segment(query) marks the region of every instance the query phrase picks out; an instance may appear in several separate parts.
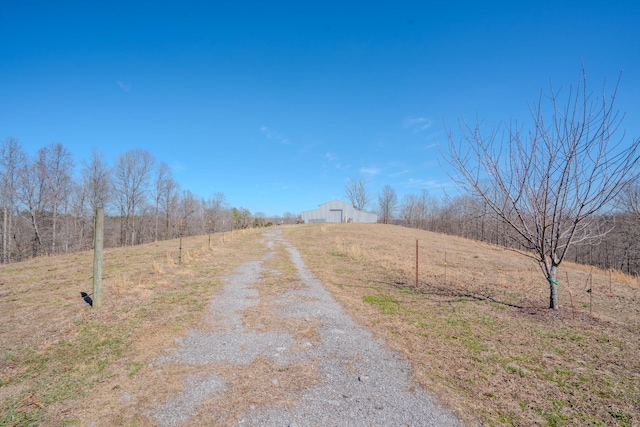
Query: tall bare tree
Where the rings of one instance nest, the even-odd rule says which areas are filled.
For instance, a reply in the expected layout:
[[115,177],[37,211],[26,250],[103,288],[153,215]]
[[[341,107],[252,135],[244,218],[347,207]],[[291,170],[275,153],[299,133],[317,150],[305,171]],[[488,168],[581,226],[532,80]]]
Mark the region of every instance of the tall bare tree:
[[[634,168],[638,161],[639,139],[628,141],[615,136],[622,118],[614,107],[618,84],[610,97],[595,98],[587,89],[586,73],[582,68],[577,86],[569,88],[566,98],[551,87],[550,93],[531,107],[532,125],[528,132],[524,132],[517,122],[511,122],[487,133],[481,122],[472,127],[462,120],[460,125],[461,137],[457,141],[452,132],[448,132],[450,161],[460,185],[472,194],[480,196],[502,221],[515,231],[532,257],[538,261],[549,285],[549,308],[558,309],[557,271],[572,244],[598,240],[607,232],[593,221],[594,216],[613,201],[627,184],[634,179]],[[484,179],[491,183],[488,191]]]
[[[202,205],[197,197],[190,190],[183,190],[180,196],[178,206],[178,211],[179,219],[183,221],[183,235],[191,235],[196,233],[196,230],[191,222],[187,223],[188,220],[196,216],[200,210]],[[204,230],[200,230],[200,232],[204,232]]]
[[364,210],[370,202],[370,196],[367,191],[367,180],[362,177],[352,177],[347,181],[345,188],[345,196],[352,204],[356,209],[360,210]]
[[380,217],[381,217],[384,224],[388,224],[392,221],[394,216],[397,209],[398,201],[395,191],[391,186],[387,184],[383,188],[378,195],[378,204]]
[[39,167],[38,169],[36,162],[25,156],[20,161],[21,166],[17,171],[17,198],[24,206],[27,210],[30,218],[34,236],[32,242],[32,257],[38,256],[43,245],[41,234],[39,228],[39,217],[43,214],[45,203],[44,191],[45,187],[44,178]]
[[12,137],[7,137],[0,146],[0,202],[2,206],[3,213],[2,246],[2,263],[6,263],[10,262],[11,252],[11,241],[8,237],[11,235],[13,212],[16,197],[17,177],[17,171],[22,167],[21,162],[26,159],[18,140]]
[[85,193],[92,212],[95,212],[97,207],[105,207],[109,199],[110,193],[110,188],[112,184],[112,171],[105,160],[103,155],[93,147],[91,161],[82,160],[82,170],[81,168],[82,183]]
[[421,210],[419,197],[413,194],[406,194],[402,199],[400,206],[400,216],[403,221],[406,227],[414,228],[418,228]]
[[179,194],[180,186],[174,179],[168,165],[163,167],[161,162],[156,179],[156,200],[157,206],[164,215],[164,238],[167,239],[172,237],[171,228],[171,218],[176,215],[179,202]]
[[38,157],[35,165],[43,179],[43,192],[47,205],[51,208],[52,216],[52,230],[51,253],[56,253],[58,212],[61,205],[66,202],[72,190],[72,177],[74,164],[71,153],[60,143],[53,143],[42,148],[38,152]]
[[169,166],[166,162],[162,161],[159,164],[156,170],[154,190],[155,211],[154,240],[158,241],[158,228],[159,210],[161,202],[161,199],[166,200],[167,196],[167,193],[171,193],[175,183],[174,183],[171,170]]
[[206,215],[208,223],[208,231],[212,232],[223,231],[225,230],[225,225],[230,226],[230,221],[224,224],[229,208],[224,194],[220,192],[215,192],[211,198],[206,201]]
[[640,220],[640,186],[636,181],[626,187],[622,193],[620,199],[620,204],[624,211],[634,216],[636,220]]
[[152,171],[155,160],[152,154],[145,150],[137,148],[118,155],[114,170],[114,186],[116,198],[118,202],[122,216],[123,224],[121,236],[121,243],[125,245],[129,244],[133,245],[136,243],[135,216],[140,205],[142,205],[147,194],[149,183],[149,178]]

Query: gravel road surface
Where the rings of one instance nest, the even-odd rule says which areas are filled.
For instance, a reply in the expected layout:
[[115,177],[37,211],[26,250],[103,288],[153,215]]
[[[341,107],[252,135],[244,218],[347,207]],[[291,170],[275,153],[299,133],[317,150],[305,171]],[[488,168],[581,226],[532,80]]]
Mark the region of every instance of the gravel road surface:
[[[383,341],[374,337],[369,331],[355,323],[305,265],[298,251],[282,237],[280,230],[275,229],[265,233],[264,238],[269,252],[266,257],[243,264],[234,275],[225,278],[224,288],[210,304],[208,318],[209,327],[189,332],[175,351],[157,361],[156,365],[173,364],[212,367],[205,373],[188,377],[179,393],[159,405],[149,416],[160,426],[193,425],[203,403],[227,392],[234,385],[216,372],[218,366],[247,367],[259,357],[282,370],[292,366],[312,366],[316,380],[301,389],[289,405],[275,404],[253,405],[237,419],[240,426],[463,426],[451,412],[436,405],[430,395],[410,380],[410,365],[398,354],[388,349]],[[242,313],[259,303],[258,285],[265,270],[264,261],[276,255],[276,245],[283,245],[297,271],[301,285],[280,294],[274,308],[280,317],[316,325],[318,340],[300,341],[290,333],[258,331],[245,325]],[[276,378],[268,384],[276,389],[279,385]],[[216,414],[210,414],[213,421]]]

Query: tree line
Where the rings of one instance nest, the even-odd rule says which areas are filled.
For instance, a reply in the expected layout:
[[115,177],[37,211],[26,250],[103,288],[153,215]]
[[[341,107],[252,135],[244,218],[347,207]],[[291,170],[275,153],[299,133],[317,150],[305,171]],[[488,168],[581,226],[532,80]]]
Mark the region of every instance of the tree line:
[[79,177],[73,176],[76,165],[72,155],[62,143],[52,143],[42,147],[31,157],[25,152],[16,138],[8,137],[0,142],[0,205],[2,245],[1,250],[2,263],[21,261],[29,258],[91,249],[93,242],[94,212],[99,207],[105,208],[105,247],[133,245],[174,238],[237,229],[266,226],[275,223],[293,223],[297,218],[289,212],[278,218],[267,218],[264,213],[229,206],[223,193],[218,191],[206,200],[179,186],[167,162],[158,162],[150,152],[142,149],[135,149],[119,154],[111,165],[95,148],[90,159],[81,160]]

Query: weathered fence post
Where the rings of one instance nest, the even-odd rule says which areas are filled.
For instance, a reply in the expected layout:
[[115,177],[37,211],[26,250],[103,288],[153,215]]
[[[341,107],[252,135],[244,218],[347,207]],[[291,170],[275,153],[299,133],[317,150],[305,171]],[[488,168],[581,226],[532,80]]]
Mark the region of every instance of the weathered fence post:
[[419,286],[419,250],[418,239],[416,239],[416,283],[416,288],[420,287]]
[[102,268],[103,252],[104,230],[104,208],[100,207],[96,209],[94,233],[94,250],[93,283],[93,302],[92,306],[96,308],[100,308],[102,301]]

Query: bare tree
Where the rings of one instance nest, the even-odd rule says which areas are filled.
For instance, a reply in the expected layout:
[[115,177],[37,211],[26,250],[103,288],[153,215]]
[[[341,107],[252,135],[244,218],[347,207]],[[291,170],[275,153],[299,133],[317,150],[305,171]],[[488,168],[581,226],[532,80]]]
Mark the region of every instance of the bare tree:
[[173,237],[171,230],[171,221],[172,215],[175,215],[179,202],[179,194],[180,186],[174,179],[168,166],[164,167],[160,164],[156,181],[156,201],[157,205],[164,214],[164,234],[163,238],[166,239]]
[[142,149],[133,149],[120,155],[117,160],[114,171],[114,187],[116,196],[120,209],[123,221],[124,221],[121,234],[121,243],[125,245],[129,244],[133,245],[136,243],[135,220],[135,216],[140,205],[142,205],[147,194],[149,177],[155,162],[153,155],[147,151]]
[[394,216],[397,209],[398,201],[395,191],[391,186],[387,184],[383,188],[378,195],[378,201],[379,213],[381,217],[384,224],[388,224],[392,221]]
[[427,189],[422,189],[420,194],[419,209],[420,210],[419,217],[419,229],[427,229],[427,219],[429,215],[431,206],[432,208],[432,200]]
[[400,206],[400,216],[403,221],[406,227],[414,228],[418,227],[421,210],[420,203],[420,199],[416,195],[412,194],[406,194],[402,199]]
[[283,217],[282,222],[284,224],[296,224],[297,220],[296,216],[294,213],[287,211],[283,213]]
[[32,256],[36,257],[39,253],[42,246],[42,240],[39,228],[39,216],[43,213],[44,207],[44,178],[40,172],[40,169],[36,167],[36,162],[31,161],[28,157],[24,156],[20,161],[21,166],[17,171],[17,198],[24,206],[28,211],[34,235],[32,243]]
[[74,183],[72,192],[70,198],[71,219],[73,223],[73,238],[76,238],[76,246],[77,250],[82,250],[87,248],[90,242],[87,242],[87,225],[93,223],[89,220],[94,216],[88,211],[89,204],[88,189],[83,185],[79,185]]
[[172,189],[174,185],[171,169],[167,163],[163,161],[158,166],[156,171],[154,191],[155,206],[155,210],[154,214],[155,218],[154,233],[154,240],[158,241],[158,224],[160,200],[167,197],[166,193]]
[[16,183],[17,171],[22,167],[21,162],[24,160],[25,156],[17,139],[9,137],[4,140],[0,146],[0,202],[2,206],[3,214],[3,226],[2,233],[3,237],[2,246],[2,263],[6,263],[10,262],[11,252],[11,241],[9,237],[12,227],[13,209],[15,204],[17,181]]
[[345,196],[352,204],[356,209],[360,210],[364,210],[370,201],[370,197],[366,189],[367,183],[366,179],[362,177],[353,177],[346,183],[345,190]]
[[45,196],[45,200],[52,212],[52,230],[51,253],[57,253],[57,227],[58,213],[60,206],[66,202],[72,190],[72,176],[74,164],[71,153],[60,143],[53,143],[38,150],[38,158],[36,163],[36,167],[43,178],[43,193]]
[[640,220],[640,185],[635,182],[625,188],[621,195],[619,202],[624,211],[634,216],[636,220]]
[[191,224],[187,224],[187,220],[192,217],[195,217],[200,210],[201,206],[200,200],[189,190],[183,190],[179,198],[178,211],[179,219],[183,221],[183,235],[192,235],[196,233],[196,231]]
[[[502,133],[497,130],[486,132],[480,122],[474,128],[461,120],[461,139],[456,143],[453,133],[449,131],[450,162],[457,174],[457,181],[471,194],[480,196],[502,221],[515,231],[532,257],[538,261],[549,285],[550,308],[558,309],[557,270],[572,244],[599,240],[607,230],[597,227],[593,217],[613,201],[627,184],[634,179],[633,171],[638,159],[639,139],[624,143],[622,138],[614,139],[614,135],[620,125],[621,117],[614,106],[618,84],[611,96],[600,99],[587,92],[586,75],[583,68],[577,87],[569,89],[565,101],[552,87],[549,95],[539,100],[531,109],[532,129],[525,134],[517,123],[505,124]],[[486,191],[485,178],[491,182],[491,191]]]
[[230,222],[223,224],[227,216],[226,212],[229,210],[224,193],[217,192],[212,195],[212,197],[206,201],[206,218],[208,222],[208,232],[215,232],[225,230],[225,225],[229,226]]
[[82,180],[82,186],[84,189],[84,196],[88,198],[88,202],[93,213],[99,207],[105,207],[109,199],[110,188],[112,184],[112,172],[102,154],[98,152],[96,148],[92,148],[92,159],[88,163],[83,159],[81,172]]

